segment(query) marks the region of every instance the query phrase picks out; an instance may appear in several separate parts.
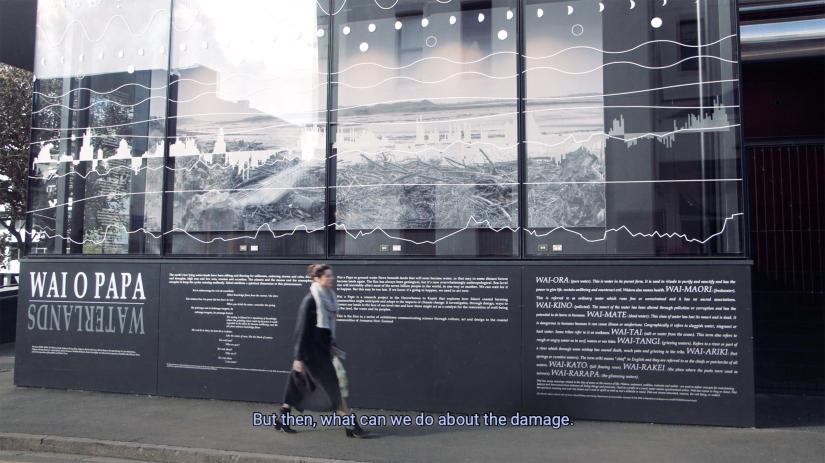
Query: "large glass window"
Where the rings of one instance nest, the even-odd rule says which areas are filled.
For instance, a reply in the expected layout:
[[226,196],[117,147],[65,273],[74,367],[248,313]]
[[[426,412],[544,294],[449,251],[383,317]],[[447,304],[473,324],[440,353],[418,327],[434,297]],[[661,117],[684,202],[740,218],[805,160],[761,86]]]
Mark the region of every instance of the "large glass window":
[[336,100],[332,110],[334,125],[334,173],[331,192],[335,235],[335,255],[424,256],[518,256],[518,185],[516,1],[465,1],[399,0],[389,5],[373,0],[337,2],[332,35],[336,49],[336,65],[330,80]]
[[30,206],[31,253],[223,255],[273,257],[348,256],[530,257],[601,256],[741,256],[743,252],[736,11],[733,0],[605,2],[586,0],[402,0],[237,1],[169,0],[72,2],[41,0],[38,6]]
[[298,256],[323,255],[325,239],[326,65],[327,16],[312,1],[276,2],[269,0],[220,1],[204,0],[178,0],[174,1],[169,129],[169,232],[166,250],[176,254],[234,254],[256,256]]
[[735,4],[731,1],[652,2],[527,1],[525,9],[525,108],[527,163],[527,192],[526,255],[535,256],[591,254],[674,255],[742,254],[741,174],[738,152],[737,38],[734,26]]
[[29,220],[32,234],[31,253],[146,254],[160,252],[163,142],[166,100],[167,55],[170,0],[150,0],[139,2],[67,2],[60,0],[40,0],[38,5],[32,143],[32,158]]

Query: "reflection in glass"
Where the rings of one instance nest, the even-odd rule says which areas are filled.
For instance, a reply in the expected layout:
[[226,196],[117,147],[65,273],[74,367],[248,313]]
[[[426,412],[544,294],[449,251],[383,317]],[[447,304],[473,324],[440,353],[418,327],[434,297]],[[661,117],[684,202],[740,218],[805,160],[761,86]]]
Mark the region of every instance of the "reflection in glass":
[[175,2],[172,35],[172,86],[169,142],[171,218],[170,252],[184,254],[315,255],[324,253],[325,172],[326,16],[313,2],[275,2],[264,0],[218,2],[203,0],[180,0]]
[[[77,2],[40,0],[37,20],[30,221],[33,253],[158,253],[165,234],[167,253],[188,255],[321,256],[327,244],[335,256],[518,256],[523,235],[525,256],[614,255],[742,255],[737,34],[734,28],[735,1],[602,3],[585,0],[401,0],[383,3],[377,0],[303,2],[176,0]],[[524,56],[518,56],[519,19],[523,22]],[[519,115],[518,82],[523,77],[524,112]]]
[[335,166],[334,187],[335,253],[341,255],[429,255],[510,256],[518,254],[517,94],[515,1],[398,1],[391,7],[381,7],[372,0],[349,0],[335,16],[333,32],[337,61],[332,84],[337,100],[333,110],[335,125]]
[[527,1],[525,8],[525,108],[527,163],[527,193],[526,254],[536,256],[591,254],[672,255],[711,254],[741,254],[741,180],[738,151],[738,115],[736,38],[732,18],[736,6],[730,1],[687,2],[637,2],[634,7],[605,2],[603,9],[588,1]]
[[41,0],[38,5],[35,59],[35,95],[33,113],[30,221],[32,236],[31,253],[143,254],[159,252],[163,156],[167,56],[163,50],[168,44],[169,0],[156,0],[118,4],[111,2],[66,2],[58,0]]

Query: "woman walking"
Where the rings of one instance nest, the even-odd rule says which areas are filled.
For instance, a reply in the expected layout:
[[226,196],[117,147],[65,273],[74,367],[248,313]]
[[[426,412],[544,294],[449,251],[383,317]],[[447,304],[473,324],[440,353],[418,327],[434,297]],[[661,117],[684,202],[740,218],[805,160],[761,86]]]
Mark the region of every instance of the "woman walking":
[[[312,281],[309,292],[301,302],[296,323],[294,355],[292,370],[288,378],[282,407],[279,416],[289,413],[291,409],[303,410],[328,411],[335,410],[338,415],[348,415],[350,412],[343,397],[335,362],[342,373],[342,366],[339,359],[334,359],[335,351],[341,352],[335,344],[335,328],[338,308],[336,296],[333,290],[334,278],[331,266],[326,264],[313,264],[308,267],[308,275]],[[356,423],[352,427],[345,428],[347,437],[365,437],[368,433]],[[276,419],[275,428],[288,433],[296,432],[286,423]]]

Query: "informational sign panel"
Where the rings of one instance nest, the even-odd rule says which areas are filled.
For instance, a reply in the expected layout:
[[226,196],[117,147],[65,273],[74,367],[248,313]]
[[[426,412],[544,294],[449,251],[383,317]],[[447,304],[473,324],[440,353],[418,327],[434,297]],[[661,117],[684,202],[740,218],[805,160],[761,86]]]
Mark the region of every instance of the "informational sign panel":
[[[520,372],[519,365],[521,320],[519,316],[520,282],[518,268],[440,267],[335,265],[336,289],[340,306],[336,342],[347,352],[346,366],[352,392],[351,405],[416,410],[515,410],[520,403]],[[159,390],[160,394],[279,402],[292,361],[295,319],[300,301],[308,292],[310,283],[304,265],[237,265],[163,264],[161,291],[165,294],[161,322],[159,358]]]
[[[344,352],[352,407],[457,413],[518,412],[587,419],[752,426],[754,422],[753,363],[749,266],[740,264],[580,265],[517,263],[474,264],[456,263],[411,264],[342,262],[333,264],[339,305],[336,340]],[[25,261],[22,266],[17,331],[15,385],[26,385],[280,403],[293,358],[294,332],[298,306],[309,290],[306,263],[138,262],[90,260],[86,261]]]
[[348,372],[353,405],[362,407],[473,413],[491,411],[515,411],[520,405],[520,288],[520,268],[513,266],[467,265],[337,265],[335,269],[337,273],[337,293],[340,306],[339,323],[339,343],[347,353],[346,367]]
[[524,267],[525,409],[569,414],[575,418],[752,426],[754,422],[754,404],[749,267],[730,265],[706,266],[694,265],[664,266],[546,266]]
[[306,265],[218,264],[163,264],[161,275],[161,290],[164,295],[159,347],[158,392],[165,395],[276,402],[281,400],[285,383],[293,361],[293,336],[297,309],[309,286]]
[[158,264],[148,264],[137,266],[119,263],[98,262],[85,263],[67,262],[26,262],[21,265],[16,341],[15,384],[22,385],[137,393],[156,393],[156,383],[158,309]]

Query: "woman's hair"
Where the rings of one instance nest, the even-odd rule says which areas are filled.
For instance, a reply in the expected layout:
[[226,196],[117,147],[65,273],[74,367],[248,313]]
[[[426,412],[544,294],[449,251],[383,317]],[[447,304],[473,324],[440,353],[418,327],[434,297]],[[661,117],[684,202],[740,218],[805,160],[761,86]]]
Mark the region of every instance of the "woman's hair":
[[329,264],[312,264],[307,267],[307,272],[308,276],[312,279],[321,277],[325,271],[332,268]]

